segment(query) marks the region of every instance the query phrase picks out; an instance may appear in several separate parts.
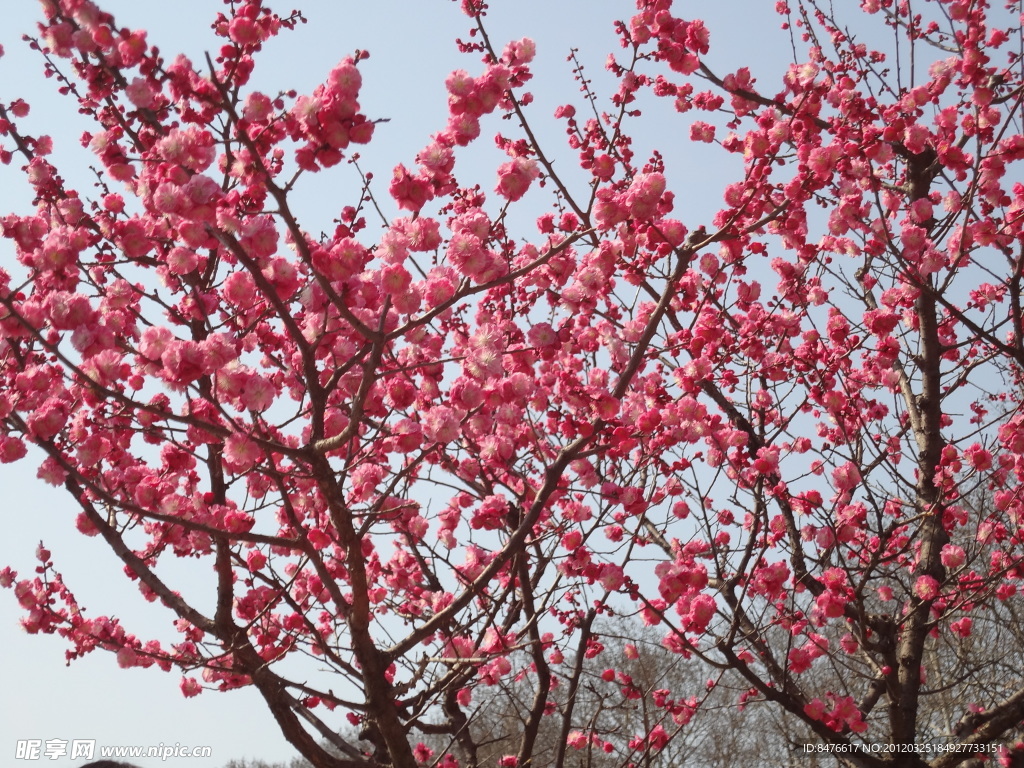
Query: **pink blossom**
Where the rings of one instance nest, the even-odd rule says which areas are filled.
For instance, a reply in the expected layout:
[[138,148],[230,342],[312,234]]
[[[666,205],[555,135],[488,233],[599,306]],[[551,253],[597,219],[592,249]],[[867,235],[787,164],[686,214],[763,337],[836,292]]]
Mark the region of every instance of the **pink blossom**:
[[228,470],[237,474],[243,473],[251,469],[262,456],[262,451],[256,443],[244,435],[231,434],[225,442],[223,454],[225,466]]
[[624,202],[628,208],[631,216],[638,219],[649,219],[656,213],[658,204],[666,189],[666,180],[663,174],[659,173],[638,174],[633,180],[625,195]]
[[331,541],[330,537],[322,530],[318,528],[312,528],[307,534],[307,538],[311,546],[317,550],[321,550],[330,545]]
[[818,698],[815,698],[808,703],[804,708],[804,713],[810,718],[814,720],[823,720],[826,709],[825,703]]
[[413,753],[417,763],[424,764],[428,763],[434,754],[434,750],[430,748],[421,742],[420,742],[413,748]]
[[17,572],[12,570],[9,566],[6,566],[0,570],[0,588],[10,588],[14,584],[17,577]]
[[271,114],[273,110],[273,105],[269,97],[264,94],[257,92],[250,92],[246,98],[243,109],[243,116],[245,120],[256,122],[266,120]]
[[625,582],[625,577],[621,567],[614,564],[605,564],[601,569],[601,573],[600,580],[604,588],[610,591],[616,591],[620,589]]
[[816,599],[816,606],[826,618],[836,618],[843,615],[847,601],[845,597],[832,592],[827,591],[819,595]]
[[952,544],[947,544],[943,546],[940,557],[943,565],[948,568],[952,569],[956,569],[963,565],[966,560],[966,554],[962,547]]
[[574,551],[581,545],[583,540],[582,533],[577,530],[571,530],[564,535],[561,540],[561,544],[563,548],[569,551]]
[[437,177],[445,177],[452,172],[455,164],[454,153],[450,147],[436,141],[423,149],[416,157],[417,162],[427,171]]
[[198,256],[193,249],[179,247],[175,247],[169,252],[167,258],[167,264],[170,271],[175,274],[180,275],[185,275],[195,270],[199,262]]
[[873,334],[880,336],[887,336],[894,330],[899,323],[900,315],[894,312],[882,309],[876,309],[865,312],[864,317],[865,324]]
[[811,668],[811,659],[805,650],[801,648],[794,648],[788,653],[789,670],[794,674],[800,674]]
[[450,104],[456,104],[460,103],[471,95],[475,88],[475,80],[464,70],[459,69],[450,73],[445,82],[445,85],[450,95]]
[[950,629],[957,635],[963,638],[969,637],[972,632],[973,620],[969,617],[964,617],[950,623]]
[[387,293],[393,295],[401,294],[408,291],[411,280],[411,276],[407,270],[401,266],[392,264],[382,269],[380,274],[381,288]]
[[627,219],[631,212],[621,196],[606,188],[598,190],[592,213],[594,224],[600,229],[606,230]]
[[248,554],[246,559],[249,570],[255,572],[260,570],[267,564],[267,558],[264,553],[259,550],[253,549]]
[[134,106],[147,109],[151,108],[155,105],[156,97],[156,92],[150,83],[143,78],[137,78],[132,80],[126,89],[126,94]]
[[138,666],[140,662],[140,658],[133,648],[123,647],[118,650],[116,655],[118,666],[122,668],[128,668]]
[[935,578],[927,575],[922,575],[915,581],[914,588],[914,594],[922,600],[930,600],[936,598],[939,594],[939,583]]
[[508,43],[505,47],[502,57],[502,61],[508,64],[516,64],[520,65],[530,63],[534,58],[536,51],[536,46],[533,40],[529,38],[523,38],[518,41]]
[[0,438],[0,463],[11,463],[24,457],[27,453],[27,448],[23,440],[13,436],[5,435]]
[[428,306],[432,308],[437,307],[447,302],[455,295],[458,278],[452,268],[439,267],[432,270],[422,288],[422,295]]
[[457,439],[459,432],[459,416],[456,411],[445,406],[437,406],[427,411],[422,420],[423,432],[426,437],[432,441],[444,444],[452,442]]
[[834,567],[826,570],[823,574],[821,579],[826,588],[830,591],[841,591],[845,589],[848,581],[846,572],[842,568]]
[[716,605],[714,600],[711,596],[704,594],[700,594],[691,601],[689,613],[686,624],[688,631],[699,633],[704,632],[714,615],[716,610]]
[[242,226],[239,236],[240,243],[247,249],[252,257],[263,264],[265,257],[272,255],[277,250],[278,234],[272,217],[267,215],[253,217],[246,220]]
[[27,422],[30,434],[41,440],[49,440],[55,437],[63,427],[69,415],[68,410],[68,404],[64,399],[51,397],[47,399],[29,415]]
[[422,430],[420,424],[410,419],[403,419],[396,423],[393,429],[395,440],[394,444],[397,450],[403,453],[409,453],[418,449],[422,440]]
[[669,736],[662,725],[658,724],[651,731],[648,735],[647,740],[652,750],[659,751],[663,749],[667,744],[669,740]]
[[915,201],[911,204],[909,212],[912,220],[918,223],[924,223],[931,219],[933,214],[933,205],[928,199],[924,198]]
[[575,749],[584,749],[590,741],[582,731],[573,731],[569,733],[566,741],[567,745]]
[[705,122],[697,121],[691,125],[690,133],[690,137],[692,141],[711,143],[715,140],[715,127]]
[[237,16],[231,20],[228,28],[230,39],[236,43],[243,45],[254,45],[260,42],[262,38],[260,27],[256,22],[249,18],[242,16]]
[[183,694],[186,698],[190,698],[199,695],[203,689],[201,684],[193,678],[183,676],[180,684],[180,688]]
[[591,166],[591,172],[594,177],[602,181],[608,181],[614,176],[616,167],[614,158],[607,154],[601,154],[596,157]]
[[851,462],[847,462],[842,465],[832,470],[832,478],[836,488],[841,494],[850,491],[858,485],[861,481],[861,477],[860,472],[856,465]]
[[758,568],[754,574],[751,585],[752,591],[756,594],[762,594],[771,599],[777,599],[781,594],[790,576],[790,570],[786,563],[781,561]]
[[450,136],[452,143],[462,146],[466,146],[480,135],[480,124],[479,120],[475,115],[469,114],[452,114],[449,119],[447,127],[447,134]]
[[485,247],[480,238],[472,234],[463,232],[453,235],[447,250],[447,255],[452,264],[463,274],[479,282],[483,282],[484,277],[493,265],[493,256]]
[[432,198],[433,194],[429,180],[420,176],[413,176],[404,165],[397,165],[394,170],[392,181],[389,188],[389,192],[392,198],[398,203],[399,207],[414,212],[418,212],[428,200]]
[[528,333],[528,338],[531,344],[537,347],[546,347],[554,345],[558,340],[558,335],[549,323],[543,322],[532,326]]
[[532,181],[540,176],[540,171],[537,162],[531,159],[517,158],[498,167],[499,180],[496,191],[510,202],[514,202],[522,198],[528,189]]
[[830,693],[829,697],[833,699],[834,703],[833,709],[827,715],[826,723],[834,730],[839,731],[848,728],[857,734],[866,730],[866,725],[858,708],[852,697],[848,696],[840,697]]
[[974,443],[963,454],[973,468],[978,471],[986,471],[992,467],[992,454],[978,443]]
[[354,99],[358,94],[362,84],[362,75],[352,58],[347,58],[329,72],[327,81],[333,93],[343,99]]
[[835,169],[838,160],[841,156],[842,150],[840,146],[833,145],[822,147],[818,147],[811,150],[809,154],[808,165],[815,176],[821,179],[827,178]]
[[247,410],[258,412],[267,410],[273,402],[277,395],[277,390],[271,381],[261,375],[251,375],[247,379],[240,395],[240,403]]

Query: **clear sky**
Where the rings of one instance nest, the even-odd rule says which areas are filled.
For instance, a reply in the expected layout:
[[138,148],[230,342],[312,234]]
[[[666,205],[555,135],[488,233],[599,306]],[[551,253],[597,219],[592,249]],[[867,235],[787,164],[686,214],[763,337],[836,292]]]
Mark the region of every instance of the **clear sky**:
[[[17,742],[29,739],[95,739],[98,745],[208,745],[214,750],[212,759],[137,760],[144,767],[221,766],[232,758],[249,757],[285,761],[295,755],[255,692],[210,693],[186,701],[179,692],[180,673],[119,669],[112,655],[98,652],[67,667],[60,638],[27,635],[18,626],[19,610],[10,592],[0,592],[0,675],[4,716],[0,720],[0,760],[6,765],[80,765],[83,760],[15,760]],[[292,88],[309,93],[338,60],[358,48],[373,54],[363,65],[363,111],[372,118],[389,118],[364,153],[364,167],[385,181],[396,163],[412,164],[414,155],[446,121],[444,78],[455,67],[479,72],[478,59],[457,54],[453,38],[466,35],[469,23],[451,0],[289,0],[270,5],[281,13],[300,3],[309,23],[272,41],[257,67],[255,86],[269,94]],[[32,573],[36,543],[44,540],[66,580],[92,615],[115,615],[140,638],[168,637],[169,613],[143,601],[101,541],[74,533],[72,500],[34,478],[34,466],[28,460],[0,467],[4,534],[0,539],[0,567],[9,564],[24,575]],[[537,76],[530,88],[538,98],[533,113],[550,127],[553,106],[578,99],[566,57],[571,45],[579,48],[592,76],[599,79],[607,53],[618,50],[610,21],[631,15],[633,3],[615,0],[495,0],[488,28],[496,44],[528,35],[538,42]],[[56,84],[42,77],[42,58],[20,41],[20,34],[34,32],[39,6],[29,0],[6,2],[0,40],[7,53],[0,61],[0,101],[23,96],[33,105],[26,130],[53,135],[58,165],[71,186],[87,192],[91,183],[88,167],[94,160],[77,145],[77,137],[89,127],[72,102],[56,95]],[[789,45],[768,0],[688,0],[677,12],[705,18],[712,34],[711,62],[723,73],[745,65],[774,75],[773,89],[788,62]],[[219,0],[100,0],[122,26],[147,29],[167,59],[182,51],[198,62],[217,45],[208,25],[223,5]],[[645,138],[656,142],[668,156],[670,185],[678,195],[680,216],[693,228],[709,216],[720,200],[722,167],[706,166],[688,139],[690,116],[650,123]],[[350,170],[339,169],[306,188],[306,212],[324,221],[353,199],[357,181]],[[0,214],[29,211],[31,198],[15,167],[0,167]],[[495,165],[481,149],[480,178],[489,190]],[[9,269],[14,256],[9,242],[1,241],[0,263]],[[548,143],[564,148],[557,126]],[[493,120],[483,127],[488,138],[500,127]],[[572,155],[563,149],[564,163],[572,163]]]

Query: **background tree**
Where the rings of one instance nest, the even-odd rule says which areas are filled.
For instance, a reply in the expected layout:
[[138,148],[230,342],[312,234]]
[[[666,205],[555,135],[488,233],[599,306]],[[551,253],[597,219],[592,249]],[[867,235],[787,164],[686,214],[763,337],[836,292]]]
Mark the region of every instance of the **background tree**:
[[269,763],[260,759],[252,760],[247,759],[235,760],[231,760],[222,767],[225,768],[308,768],[311,764],[307,761],[301,758],[295,758],[287,764],[281,763]]
[[[534,750],[534,760],[541,765],[566,761],[565,746],[572,745],[568,764],[601,768],[635,763],[656,766],[739,766],[754,763],[766,748],[779,747],[771,753],[783,755],[787,747],[771,723],[759,723],[735,706],[740,691],[726,685],[708,686],[709,676],[717,671],[667,650],[661,645],[662,633],[634,619],[602,619],[595,627],[595,636],[605,649],[601,655],[568,659],[566,663],[580,674],[560,681],[549,693],[550,715],[541,721]],[[530,703],[535,687],[528,658],[520,652],[510,659],[518,674],[476,691],[467,726],[474,743],[478,745],[480,762],[489,766],[514,751],[529,723]],[[641,736],[658,728],[670,735],[680,727],[667,708],[667,699],[681,691],[697,693],[686,711],[690,721],[658,751],[645,750]],[[424,739],[435,754],[443,754],[453,746],[445,736]],[[608,657],[618,660],[615,672],[604,666]]]
[[[266,95],[248,85],[264,41],[296,23],[251,0],[232,2],[214,24],[225,45],[204,63],[168,59],[86,0],[46,2],[42,49],[51,72],[97,126],[85,139],[100,163],[95,197],[70,188],[48,159],[52,140],[19,131],[23,101],[0,107],[7,163],[17,154],[36,195],[34,214],[2,219],[20,261],[0,276],[0,460],[21,460],[30,441],[45,454],[39,476],[66,489],[79,507],[78,530],[104,540],[145,594],[173,612],[178,642],[138,639],[112,618],[85,615],[42,546],[36,577],[0,576],[25,608],[28,630],[63,634],[76,656],[102,647],[124,664],[184,669],[183,693],[254,685],[288,738],[314,766],[478,765],[495,759],[469,719],[482,698],[497,690],[521,705],[520,731],[499,765],[574,764],[607,749],[622,763],[650,764],[685,736],[710,687],[649,693],[597,629],[606,611],[641,617],[673,652],[724,671],[709,687],[743,680],[742,705],[766,703],[831,747],[870,746],[838,758],[854,765],[951,766],[997,750],[1010,760],[1024,713],[1024,685],[956,650],[983,623],[1004,627],[1021,575],[1021,540],[1024,186],[1012,180],[1023,154],[1020,3],[993,10],[977,0],[865,1],[847,22],[812,0],[778,4],[794,62],[775,82],[760,86],[745,68],[720,74],[705,63],[711,40],[703,22],[675,17],[669,0],[641,0],[617,28],[624,47],[607,62],[619,85],[607,101],[577,69],[582,97],[556,111],[580,170],[563,171],[529,113],[532,41],[491,42],[482,2],[463,1],[472,35],[459,45],[483,64],[448,76],[450,117],[414,160],[394,167],[386,202],[369,180],[339,212],[334,232],[313,235],[291,203],[307,176],[340,165],[375,134],[375,117],[359,110],[362,52],[343,59],[311,95]],[[743,165],[711,222],[673,212],[673,188],[702,181],[670,174],[660,153],[638,158],[629,133],[662,106],[696,144],[714,143]],[[460,159],[490,115],[507,117],[493,193],[461,178]],[[932,751],[941,727],[926,702],[954,658],[972,665],[956,678],[955,752]],[[640,691],[639,710],[601,695],[583,660],[603,658],[602,682]],[[214,574],[202,595],[167,562],[197,559]],[[548,195],[534,232],[513,225],[520,210]],[[994,505],[972,516],[967,499],[979,488]],[[343,713],[367,747],[338,736]],[[365,216],[381,214],[383,234],[371,234]]]

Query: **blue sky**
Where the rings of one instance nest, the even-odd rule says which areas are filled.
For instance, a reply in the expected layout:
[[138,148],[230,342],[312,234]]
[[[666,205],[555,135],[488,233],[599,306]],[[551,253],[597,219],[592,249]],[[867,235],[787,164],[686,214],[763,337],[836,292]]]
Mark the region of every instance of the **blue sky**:
[[[207,693],[187,701],[178,692],[179,673],[119,669],[112,655],[97,653],[66,667],[63,643],[57,638],[27,635],[18,627],[19,611],[10,592],[0,596],[0,679],[4,679],[4,718],[0,719],[0,752],[7,764],[68,766],[82,763],[65,759],[12,762],[19,739],[95,739],[99,745],[205,744],[214,748],[211,760],[138,760],[143,767],[219,766],[242,756],[285,761],[294,755],[255,692]],[[455,67],[479,72],[478,59],[458,54],[452,40],[467,33],[468,21],[449,0],[379,0],[363,2],[317,0],[303,4],[309,23],[272,41],[257,67],[256,86],[269,93],[292,88],[309,93],[337,61],[357,48],[370,50],[371,59],[363,64],[363,110],[372,118],[389,118],[364,153],[363,167],[385,181],[396,163],[412,164],[414,155],[446,120],[444,77]],[[35,479],[32,462],[0,466],[0,485],[4,490],[5,535],[0,538],[0,563],[30,574],[36,545],[44,539],[65,579],[92,615],[114,614],[139,637],[168,637],[169,614],[144,602],[100,541],[79,536],[73,530],[74,508],[64,494]],[[497,0],[489,16],[489,30],[496,44],[528,35],[538,42],[533,114],[548,127],[547,144],[560,148],[564,168],[573,161],[550,114],[556,104],[579,100],[566,55],[570,46],[578,47],[592,77],[600,81],[606,53],[617,49],[610,21],[631,15],[633,3],[608,0]],[[21,33],[33,32],[39,6],[26,0],[7,4],[0,41],[7,53],[0,61],[0,100],[25,97],[34,108],[25,129],[54,136],[57,163],[72,186],[88,190],[90,156],[77,146],[77,137],[89,127],[69,100],[57,96],[55,83],[42,77],[42,59],[19,40]],[[723,73],[745,65],[780,77],[788,61],[788,36],[780,30],[770,2],[691,0],[678,12],[704,18],[712,33],[711,64]],[[724,167],[712,164],[688,141],[689,115],[676,119],[664,110],[645,124],[642,140],[659,144],[668,159],[670,184],[678,196],[678,215],[693,227],[710,217],[719,200]],[[217,47],[208,24],[223,6],[218,0],[179,0],[175,3],[118,0],[100,3],[124,26],[146,29],[168,59],[181,51],[199,63],[205,50]],[[357,178],[345,168],[313,180],[302,193],[309,217],[325,221],[355,197]],[[0,167],[0,214],[28,211],[32,199],[14,167]],[[472,156],[486,190],[494,184],[489,138],[500,126],[493,121],[484,125],[485,146]],[[0,241],[0,263],[7,267],[14,261],[10,243]],[[283,13],[299,1],[271,5]]]

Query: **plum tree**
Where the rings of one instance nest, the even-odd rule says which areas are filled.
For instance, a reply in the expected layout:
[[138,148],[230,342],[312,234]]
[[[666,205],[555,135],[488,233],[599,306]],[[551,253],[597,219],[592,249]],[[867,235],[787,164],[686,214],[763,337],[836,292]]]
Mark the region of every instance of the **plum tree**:
[[[645,764],[682,735],[723,676],[689,689],[635,690],[651,706],[615,734],[579,706],[584,697],[632,696],[627,645],[602,640],[604,614],[630,615],[659,630],[665,648],[743,681],[736,705],[774,707],[847,765],[952,766],[974,759],[1019,759],[1024,686],[964,644],[988,621],[1005,628],[1022,575],[1024,197],[1020,2],[993,9],[983,0],[865,0],[857,8],[803,0],[776,3],[792,63],[766,84],[744,67],[718,72],[707,63],[713,36],[701,20],[677,17],[670,0],[639,0],[616,25],[622,48],[607,59],[615,90],[603,96],[578,67],[578,92],[554,112],[569,151],[542,140],[528,90],[536,47],[528,38],[497,44],[482,1],[461,0],[472,31],[459,45],[472,61],[446,78],[449,116],[414,158],[397,158],[386,191],[369,179],[338,202],[334,231],[315,235],[293,203],[312,173],[341,173],[379,125],[359,104],[367,53],[345,56],[310,95],[262,93],[251,80],[266,41],[298,23],[255,0],[231,0],[214,25],[224,45],[204,62],[166,57],[88,0],[47,0],[38,46],[71,102],[96,124],[83,141],[98,159],[96,195],[71,188],[51,161],[52,138],[18,128],[28,103],[0,103],[1,160],[22,169],[35,195],[34,212],[0,219],[18,260],[0,274],[0,461],[24,460],[29,443],[41,450],[40,478],[69,492],[81,534],[100,537],[146,596],[169,609],[178,641],[138,638],[114,618],[85,614],[42,545],[35,577],[0,572],[26,612],[26,629],[65,636],[72,657],[103,648],[123,664],[183,669],[183,694],[253,685],[289,740],[317,768],[481,765],[484,691],[516,690],[522,729],[497,764],[528,766],[545,743],[545,762],[559,767],[613,752],[621,764]],[[631,134],[654,119],[674,146],[684,137],[740,169],[731,184],[699,192],[722,203],[711,221],[689,221],[674,195],[706,181],[671,169],[660,152],[639,157]],[[463,155],[501,117],[497,145],[505,154],[488,189],[464,180]],[[167,564],[183,558],[209,565],[206,596],[191,600]],[[514,224],[542,200],[533,229]],[[338,736],[345,721],[359,728],[359,743]],[[930,718],[941,698],[949,729]],[[953,702],[942,675],[957,669]]]

